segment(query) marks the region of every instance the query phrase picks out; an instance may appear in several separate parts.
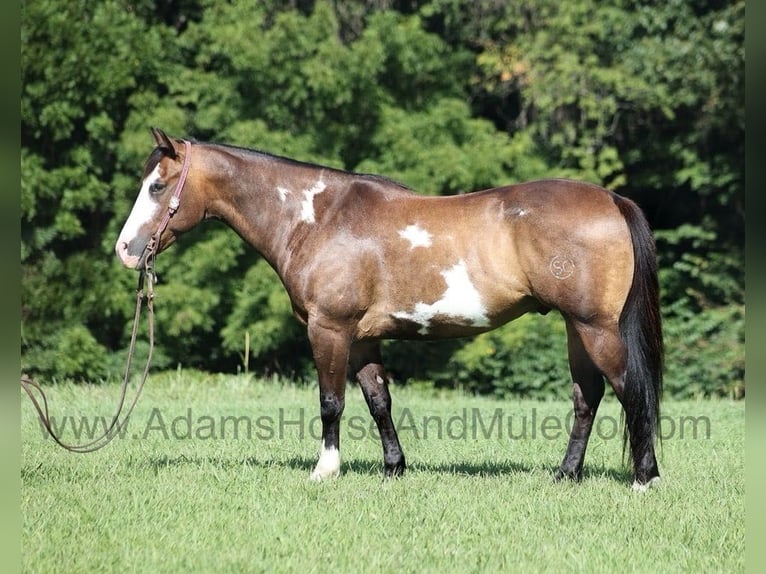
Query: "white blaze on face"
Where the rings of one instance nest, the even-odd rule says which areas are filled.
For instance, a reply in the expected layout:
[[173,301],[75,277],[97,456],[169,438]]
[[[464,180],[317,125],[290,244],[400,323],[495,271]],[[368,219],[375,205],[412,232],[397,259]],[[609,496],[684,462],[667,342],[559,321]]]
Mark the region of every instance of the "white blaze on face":
[[452,317],[466,322],[473,327],[490,327],[489,319],[480,294],[470,279],[465,262],[461,260],[453,267],[441,273],[447,283],[447,287],[441,298],[432,304],[418,302],[413,312],[398,312],[393,314],[394,318],[410,320],[420,325],[419,334],[428,334],[433,318],[438,315]]
[[302,220],[308,223],[315,223],[314,197],[326,189],[326,184],[320,179],[309,189],[304,190],[304,200],[302,201],[301,220]]
[[135,267],[140,257],[135,255],[128,255],[127,249],[130,242],[137,236],[140,231],[141,227],[154,218],[160,206],[151,196],[149,190],[151,185],[160,179],[159,164],[154,169],[144,180],[137,199],[126,222],[123,227],[118,238],[116,246],[116,252],[123,264],[129,267]]
[[399,236],[410,242],[410,248],[413,249],[417,247],[430,247],[432,243],[431,239],[432,235],[427,231],[417,225],[410,225],[398,232]]
[[327,448],[323,439],[322,443],[320,456],[317,464],[310,476],[311,480],[320,481],[330,478],[336,478],[340,473],[340,454],[338,449],[333,447]]

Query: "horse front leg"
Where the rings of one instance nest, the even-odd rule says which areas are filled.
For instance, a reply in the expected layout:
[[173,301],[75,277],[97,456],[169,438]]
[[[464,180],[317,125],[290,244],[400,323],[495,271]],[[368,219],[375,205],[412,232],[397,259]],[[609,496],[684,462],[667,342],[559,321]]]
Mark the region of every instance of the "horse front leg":
[[322,424],[322,439],[319,459],[309,478],[318,481],[336,477],[340,474],[340,421],[345,405],[345,391],[347,367],[349,357],[350,337],[341,329],[320,326],[310,322],[308,332],[319,380],[320,413]]
[[404,456],[391,415],[391,408],[392,402],[388,387],[387,377],[380,353],[380,344],[376,342],[357,342],[352,346],[350,360],[351,367],[361,388],[371,415],[377,426],[382,444],[384,460],[384,472],[386,477],[400,476],[404,473],[406,465]]

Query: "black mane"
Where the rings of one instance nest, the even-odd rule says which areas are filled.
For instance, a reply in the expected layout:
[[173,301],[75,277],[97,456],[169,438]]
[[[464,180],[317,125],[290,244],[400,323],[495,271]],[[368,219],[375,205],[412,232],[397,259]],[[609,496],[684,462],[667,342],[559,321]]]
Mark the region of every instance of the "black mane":
[[[411,188],[395,180],[377,174],[361,173],[327,166],[311,162],[303,161],[261,150],[247,147],[215,142],[208,142],[212,145],[249,154],[264,156],[275,160],[281,162],[296,166],[305,167],[316,169],[321,169],[341,174],[359,177],[393,185],[412,192]],[[194,140],[190,140],[194,143],[204,143]]]

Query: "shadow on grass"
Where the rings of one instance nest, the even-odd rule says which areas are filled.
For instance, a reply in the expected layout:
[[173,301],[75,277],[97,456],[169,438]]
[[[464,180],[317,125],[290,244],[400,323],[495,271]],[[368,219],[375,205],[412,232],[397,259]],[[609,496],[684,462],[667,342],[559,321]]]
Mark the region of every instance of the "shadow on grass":
[[[179,455],[179,456],[152,456],[144,464],[149,465],[156,474],[164,469],[189,465],[201,467],[211,466],[225,470],[236,468],[247,467],[271,469],[280,467],[303,471],[308,475],[313,469],[316,463],[316,458],[300,457],[291,457],[283,460],[277,459],[259,459],[255,457],[236,458]],[[558,467],[548,465],[523,463],[508,461],[490,461],[478,463],[458,462],[452,463],[411,463],[406,472],[486,477],[526,474],[546,473],[553,477]],[[585,467],[582,480],[604,478],[618,482],[629,482],[633,474],[626,468],[589,467]],[[368,459],[357,459],[342,464],[341,473],[376,476],[383,477],[383,469],[380,461]]]
[[[316,464],[316,459],[312,457],[269,458],[177,455],[178,456],[160,455],[146,458],[140,457],[132,458],[127,461],[128,466],[139,468],[149,468],[153,474],[157,475],[164,470],[189,466],[203,470],[210,467],[226,470],[248,467],[255,469],[266,469],[285,468],[303,472],[308,476]],[[508,461],[464,462],[457,461],[453,463],[410,463],[405,474],[410,473],[440,474],[471,477],[496,477],[531,474],[547,474],[552,478],[558,468],[547,464],[534,464]],[[80,475],[89,476],[93,470],[79,471],[75,468],[60,468],[55,465],[40,464],[21,468],[21,482],[27,484],[32,484],[70,480]],[[619,468],[600,466],[591,466],[585,465],[583,481],[603,479],[620,483],[632,482],[632,472],[626,467]],[[371,459],[357,459],[342,463],[341,473],[383,477],[383,467],[380,461]]]

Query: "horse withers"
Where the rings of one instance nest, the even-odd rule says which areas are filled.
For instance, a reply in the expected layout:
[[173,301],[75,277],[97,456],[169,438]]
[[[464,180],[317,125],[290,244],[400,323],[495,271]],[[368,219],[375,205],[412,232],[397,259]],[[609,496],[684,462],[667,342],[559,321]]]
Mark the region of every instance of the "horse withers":
[[322,434],[320,457],[310,477],[320,481],[340,473],[339,422],[344,408],[347,373],[356,377],[381,437],[386,476],[402,475],[406,461],[391,417],[391,400],[380,350],[381,339],[433,339],[468,336],[491,330],[531,311],[559,310],[566,323],[569,362],[573,385],[574,421],[566,453],[555,478],[581,479],[588,438],[608,379],[623,408],[634,473],[634,487],[642,490],[660,479],[655,453],[662,379],[663,348],[654,242],[645,217],[632,201],[593,184],[566,180],[542,180],[447,197],[423,197],[388,179],[314,165],[235,146],[173,139],[157,128],[152,130],[156,146],[145,164],[140,192],[116,243],[116,253],[125,266],[142,270],[149,256],[162,251],[204,219],[216,218],[225,222],[266,259],[277,272],[289,296],[296,318],[306,326],[318,375]]

